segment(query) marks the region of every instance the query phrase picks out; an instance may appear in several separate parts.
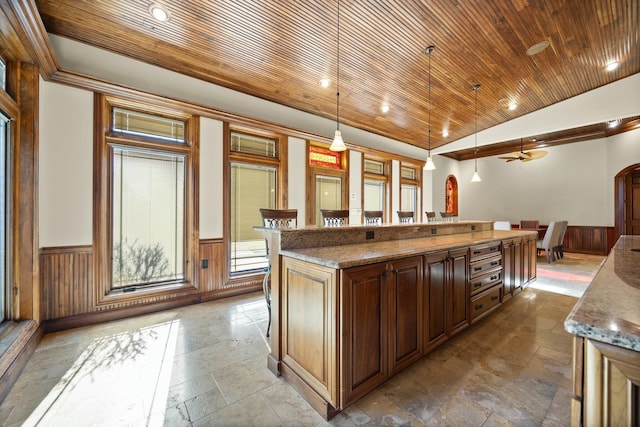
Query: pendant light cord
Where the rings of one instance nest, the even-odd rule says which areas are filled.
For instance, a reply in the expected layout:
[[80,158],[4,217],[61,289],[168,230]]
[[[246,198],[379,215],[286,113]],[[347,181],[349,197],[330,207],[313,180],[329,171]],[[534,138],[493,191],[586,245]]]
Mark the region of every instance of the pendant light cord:
[[480,86],[479,84],[473,86],[473,88],[475,92],[475,113],[474,111],[475,119],[474,131],[475,135],[474,151],[475,159],[475,172],[477,172],[477,151],[478,153],[477,146],[477,105],[478,107],[477,99],[478,95],[477,93]]
[[430,157],[430,150],[431,128],[431,55],[432,51],[429,52],[428,73],[428,156]]
[[340,92],[339,94],[340,72],[340,0],[338,0],[337,3],[337,68],[336,91],[337,89],[336,96],[336,114],[337,130],[339,130],[339,124],[340,126],[339,117],[339,100]]

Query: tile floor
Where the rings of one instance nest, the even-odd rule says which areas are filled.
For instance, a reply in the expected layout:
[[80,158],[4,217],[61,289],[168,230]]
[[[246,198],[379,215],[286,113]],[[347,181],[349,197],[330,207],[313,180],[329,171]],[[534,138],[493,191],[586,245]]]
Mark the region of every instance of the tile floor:
[[364,397],[329,422],[324,421],[289,385],[266,369],[269,340],[264,336],[267,320],[266,307],[261,294],[254,294],[46,335],[12,390],[0,407],[0,426],[214,426],[314,426],[318,425],[487,426],[552,426],[569,425],[572,337],[563,330],[563,320],[577,300],[572,296],[549,292],[544,288],[576,295],[584,289],[604,258],[567,254],[564,259],[553,264],[539,263],[538,281],[487,317]]

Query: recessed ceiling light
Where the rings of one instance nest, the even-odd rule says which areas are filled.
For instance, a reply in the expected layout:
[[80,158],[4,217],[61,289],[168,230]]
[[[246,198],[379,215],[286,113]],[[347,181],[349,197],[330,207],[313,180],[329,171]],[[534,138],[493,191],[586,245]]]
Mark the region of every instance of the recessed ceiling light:
[[386,113],[388,112],[390,107],[389,106],[387,103],[383,103],[380,108],[380,109],[382,113]]
[[449,135],[448,129],[444,129],[442,133],[443,137],[448,137]]
[[619,65],[619,63],[615,61],[608,63],[605,68],[607,72],[608,71],[612,71],[616,69]]
[[149,7],[149,11],[152,17],[157,20],[161,22],[165,22],[169,20],[170,19],[170,15],[168,11],[162,6],[158,4],[154,4]]
[[528,56],[532,56],[537,54],[541,52],[546,49],[549,45],[549,42],[545,40],[545,41],[540,42],[535,44],[527,49],[526,53]]
[[511,102],[510,104],[509,102],[508,109],[511,110],[515,110],[517,108],[517,104],[515,102]]
[[608,122],[608,126],[609,128],[613,128],[617,127],[620,123],[620,120],[612,120]]
[[328,88],[330,84],[330,80],[327,78],[324,78],[320,79],[320,86],[324,88]]

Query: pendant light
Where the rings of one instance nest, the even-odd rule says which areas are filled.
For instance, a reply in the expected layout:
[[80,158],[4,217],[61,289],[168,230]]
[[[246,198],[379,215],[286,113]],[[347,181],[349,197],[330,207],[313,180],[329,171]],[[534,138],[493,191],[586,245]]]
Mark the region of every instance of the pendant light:
[[336,81],[336,129],[334,138],[330,148],[331,151],[344,151],[348,148],[345,145],[341,135],[341,131],[339,129],[339,95],[340,59],[340,0],[338,0],[337,5],[337,51],[336,72],[337,76]]
[[477,146],[477,92],[481,85],[480,84],[476,84],[472,86],[472,90],[474,90],[475,94],[475,147],[474,151],[475,159],[475,170],[471,180],[471,182],[481,182],[481,179],[478,173],[477,162],[477,151],[478,153]]
[[424,169],[424,170],[431,171],[437,169],[432,159],[431,154],[430,148],[431,126],[431,54],[435,51],[435,46],[431,45],[424,49],[424,52],[429,56],[428,77],[428,155]]

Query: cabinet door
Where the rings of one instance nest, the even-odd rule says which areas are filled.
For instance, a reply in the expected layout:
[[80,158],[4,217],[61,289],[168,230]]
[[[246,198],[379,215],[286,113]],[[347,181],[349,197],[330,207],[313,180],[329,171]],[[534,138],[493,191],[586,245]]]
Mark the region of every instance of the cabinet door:
[[524,270],[525,272],[524,264],[528,264],[527,260],[523,257],[523,247],[522,240],[517,239],[514,240],[512,245],[513,263],[513,280],[512,290],[514,294],[522,290],[522,288],[524,281]]
[[422,354],[423,333],[422,329],[423,307],[422,301],[423,285],[422,257],[418,256],[394,261],[390,263],[390,273],[389,312],[390,316],[389,323],[390,374],[392,375],[420,358]]
[[524,253],[524,262],[527,263],[527,270],[525,273],[526,280],[525,278],[526,283],[523,283],[523,286],[537,278],[537,251],[536,242],[536,239],[526,240],[524,241],[525,249],[529,251]]
[[513,287],[514,281],[513,254],[512,241],[503,241],[503,301],[508,299],[512,296],[514,285]]
[[469,325],[469,298],[468,273],[469,257],[467,248],[459,250],[451,251],[449,260],[450,264],[449,290],[448,294],[449,300],[447,307],[448,314],[447,335],[451,336],[461,331]]
[[436,347],[447,339],[446,332],[447,299],[448,261],[448,251],[425,255],[424,272],[425,294],[425,305],[426,313],[425,318],[426,322],[425,329],[425,351],[429,351]]
[[342,407],[345,407],[384,381],[388,375],[388,307],[388,288],[387,284],[388,268],[386,262],[343,270],[342,277],[342,315],[341,334],[342,362],[341,371],[343,388]]

